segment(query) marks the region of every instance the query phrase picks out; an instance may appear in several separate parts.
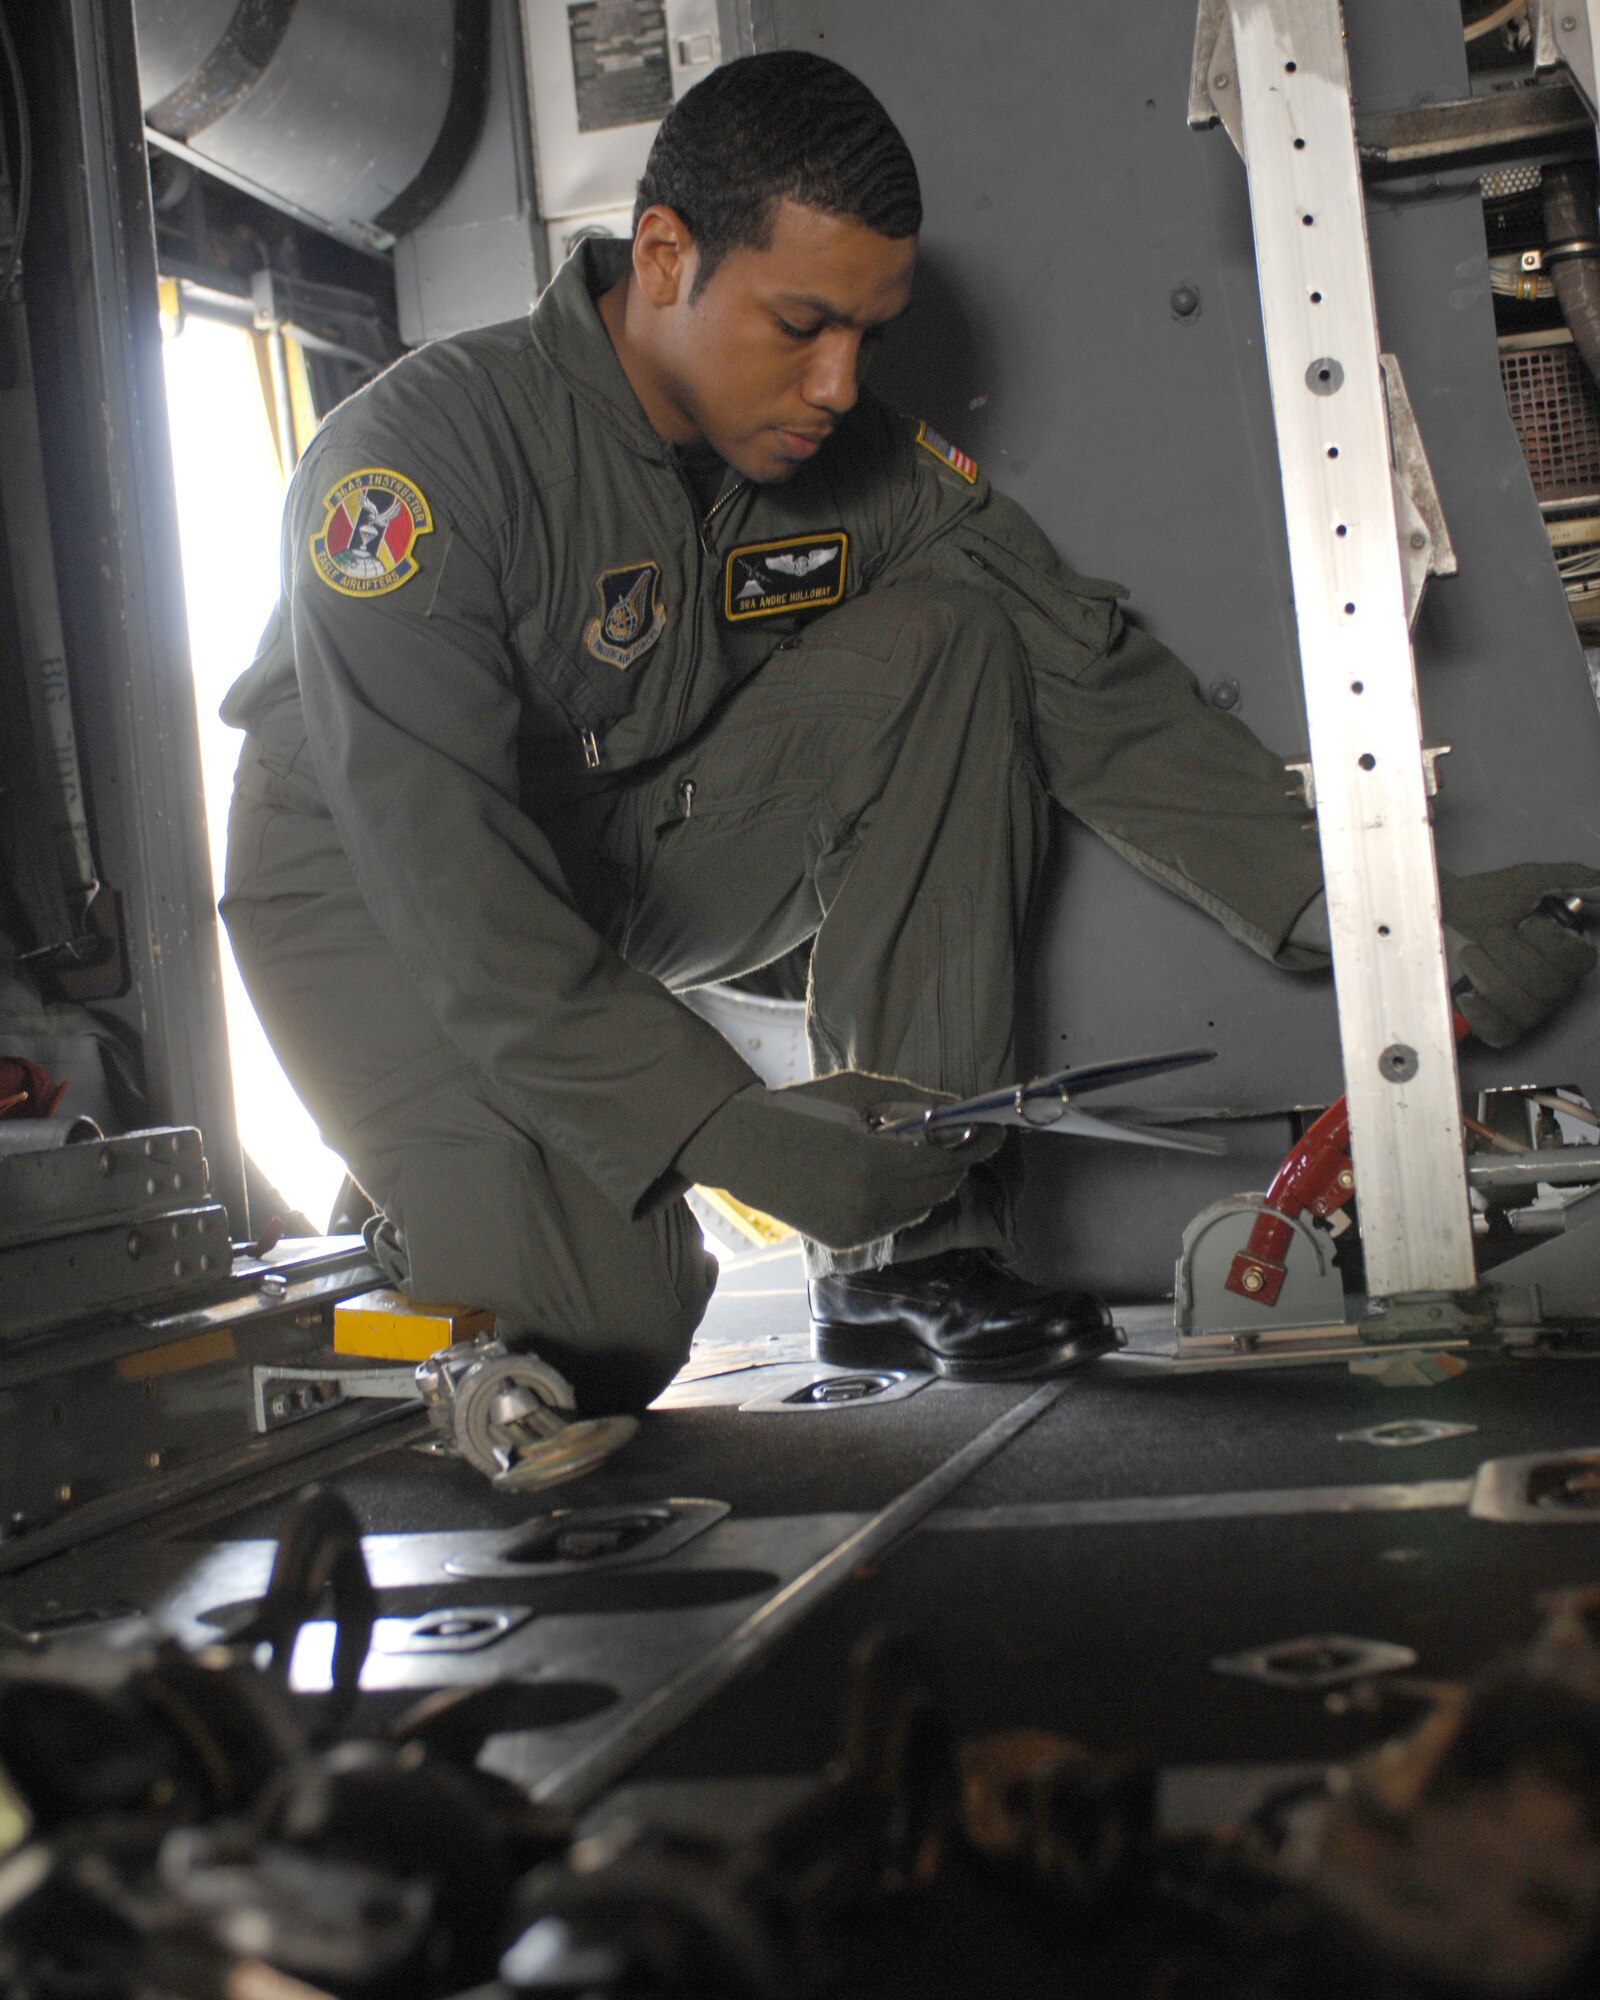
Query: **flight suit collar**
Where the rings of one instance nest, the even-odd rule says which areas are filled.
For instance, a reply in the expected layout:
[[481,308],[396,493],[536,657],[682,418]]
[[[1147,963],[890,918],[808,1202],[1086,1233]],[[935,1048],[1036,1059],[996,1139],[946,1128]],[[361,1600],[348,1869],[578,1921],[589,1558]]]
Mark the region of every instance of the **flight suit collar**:
[[630,244],[617,239],[593,238],[580,242],[545,291],[531,315],[534,342],[541,355],[558,372],[580,402],[626,445],[656,462],[670,465],[672,447],[653,430],[623,369],[599,315],[595,300],[622,276],[631,258]]

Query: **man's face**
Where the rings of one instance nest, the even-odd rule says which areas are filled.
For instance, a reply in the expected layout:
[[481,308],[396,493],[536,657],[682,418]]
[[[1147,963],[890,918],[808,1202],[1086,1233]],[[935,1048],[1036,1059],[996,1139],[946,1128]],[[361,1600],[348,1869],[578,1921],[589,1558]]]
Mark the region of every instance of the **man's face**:
[[916,239],[889,239],[855,220],[835,216],[784,199],[778,206],[771,242],[766,248],[741,247],[728,253],[697,298],[690,299],[696,255],[691,249],[678,299],[664,316],[656,359],[661,387],[688,425],[745,478],[764,483],[784,481],[809,460],[854,404],[878,335],[909,303],[916,250]]

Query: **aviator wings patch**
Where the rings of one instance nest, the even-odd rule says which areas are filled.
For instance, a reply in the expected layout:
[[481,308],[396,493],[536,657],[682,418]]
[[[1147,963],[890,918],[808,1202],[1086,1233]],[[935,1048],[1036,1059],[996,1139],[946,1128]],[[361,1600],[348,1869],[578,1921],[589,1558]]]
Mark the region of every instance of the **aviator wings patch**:
[[725,565],[723,610],[726,620],[736,623],[762,617],[823,609],[843,601],[848,558],[848,535],[842,530],[738,547],[729,552]]

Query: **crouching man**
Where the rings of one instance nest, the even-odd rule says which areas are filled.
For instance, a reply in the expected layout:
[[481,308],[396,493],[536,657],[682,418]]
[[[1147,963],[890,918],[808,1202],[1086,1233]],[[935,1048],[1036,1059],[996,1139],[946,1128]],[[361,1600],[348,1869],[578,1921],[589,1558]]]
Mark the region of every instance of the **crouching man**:
[[[298,467],[286,512],[281,606],[223,713],[247,732],[232,816],[224,913],[245,980],[293,1083],[380,1212],[372,1242],[395,1281],[418,1297],[488,1304],[504,1338],[558,1370],[586,1415],[642,1408],[681,1366],[716,1277],[682,1197],[692,1181],[721,1186],[807,1234],[817,1351],[825,1359],[928,1367],[956,1380],[1031,1379],[1102,1353],[1112,1338],[1099,1300],[1032,1287],[1011,1271],[1012,1191],[990,1134],[953,1153],[877,1136],[864,1114],[885,1098],[979,1091],[1014,1072],[1015,967],[1053,799],[1264,956],[1293,969],[1321,965],[1317,841],[1287,796],[1281,759],[1204,701],[1183,665],[1121,617],[1118,587],[1077,576],[960,449],[863,390],[874,341],[909,303],[922,207],[912,158],[875,97],[836,64],[799,52],[747,58],[717,70],[667,116],[641,183],[633,243],[583,243],[529,317],[422,348],[333,413]],[[1447,917],[1472,943],[1485,1021],[1505,1040],[1570,991],[1594,953],[1539,911],[1543,896],[1598,886],[1593,868],[1522,869],[1447,887]],[[812,1082],[772,1091],[674,993],[759,968],[809,938]]]

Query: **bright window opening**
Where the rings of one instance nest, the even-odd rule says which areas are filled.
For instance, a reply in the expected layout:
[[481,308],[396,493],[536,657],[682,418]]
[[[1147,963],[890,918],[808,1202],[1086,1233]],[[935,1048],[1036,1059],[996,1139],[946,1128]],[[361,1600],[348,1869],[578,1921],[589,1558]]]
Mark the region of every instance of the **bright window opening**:
[[[227,689],[250,661],[277,594],[279,535],[284,489],[252,336],[240,328],[188,317],[165,341],[164,352],[192,660],[214,883],[221,891],[229,796],[242,738],[220,722],[216,711]],[[224,933],[221,940],[222,971],[240,1135],[245,1149],[286,1200],[324,1227],[345,1168],[325,1146],[278,1065],[244,989]]]

